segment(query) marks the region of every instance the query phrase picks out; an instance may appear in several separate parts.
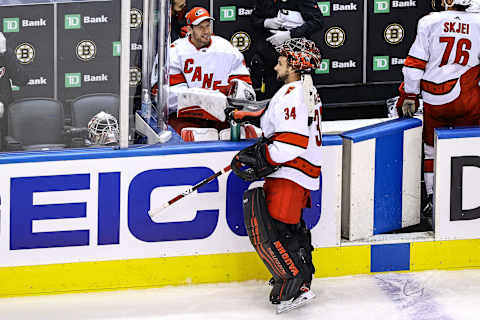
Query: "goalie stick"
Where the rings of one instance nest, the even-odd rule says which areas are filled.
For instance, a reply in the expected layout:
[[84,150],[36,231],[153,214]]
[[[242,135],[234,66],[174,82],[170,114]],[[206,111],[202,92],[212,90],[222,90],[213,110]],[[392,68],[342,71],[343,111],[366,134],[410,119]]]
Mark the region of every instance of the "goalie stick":
[[265,108],[269,103],[271,99],[269,99],[258,101],[245,100],[241,99],[229,98],[227,96],[227,101],[230,107],[244,107],[248,109],[249,110],[257,110]]
[[161,206],[157,208],[151,209],[148,213],[152,219],[160,215],[160,214],[163,210],[179,200],[187,196],[195,191],[202,186],[212,181],[221,175],[231,170],[231,165],[228,165],[228,166],[219,171],[205,179],[201,181],[195,185],[189,188],[182,193],[178,195],[170,200],[166,202]]

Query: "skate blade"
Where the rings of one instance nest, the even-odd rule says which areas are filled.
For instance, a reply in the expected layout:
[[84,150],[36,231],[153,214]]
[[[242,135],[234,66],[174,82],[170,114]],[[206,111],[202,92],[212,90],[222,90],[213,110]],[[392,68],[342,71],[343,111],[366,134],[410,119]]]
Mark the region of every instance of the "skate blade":
[[314,295],[313,291],[309,290],[308,292],[303,293],[298,297],[294,300],[287,301],[283,301],[279,304],[277,306],[277,314],[301,307],[315,298],[315,293]]

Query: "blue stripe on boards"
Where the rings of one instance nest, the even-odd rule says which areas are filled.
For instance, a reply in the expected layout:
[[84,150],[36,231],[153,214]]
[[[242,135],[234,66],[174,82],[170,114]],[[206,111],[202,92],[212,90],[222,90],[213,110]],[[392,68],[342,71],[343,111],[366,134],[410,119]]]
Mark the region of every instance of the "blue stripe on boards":
[[373,234],[379,234],[402,228],[402,186],[403,164],[403,132],[393,134],[376,138],[375,163],[374,200],[374,217]]
[[408,271],[410,268],[410,243],[402,243],[398,244],[371,245],[371,272],[401,271]]
[[414,128],[422,126],[422,121],[413,117],[408,119],[396,119],[373,125],[356,129],[342,133],[342,137],[351,140],[355,142],[359,142],[375,138],[382,137],[386,135],[394,134],[398,133]]
[[76,160],[133,157],[148,156],[154,156],[180,154],[217,152],[238,151],[256,142],[256,138],[239,142],[219,141],[178,144],[179,145],[135,145],[125,149],[118,149],[110,147],[91,148],[79,149],[71,149],[44,151],[17,152],[13,153],[0,153],[0,164],[38,162],[55,161]]
[[341,136],[340,135],[328,134],[323,134],[322,137],[322,146],[341,145],[342,145],[343,141]]
[[435,129],[436,134],[437,132],[438,139],[452,139],[461,138],[476,137],[480,137],[480,128],[478,127],[463,127],[461,128],[456,128],[452,129],[448,128],[443,128]]

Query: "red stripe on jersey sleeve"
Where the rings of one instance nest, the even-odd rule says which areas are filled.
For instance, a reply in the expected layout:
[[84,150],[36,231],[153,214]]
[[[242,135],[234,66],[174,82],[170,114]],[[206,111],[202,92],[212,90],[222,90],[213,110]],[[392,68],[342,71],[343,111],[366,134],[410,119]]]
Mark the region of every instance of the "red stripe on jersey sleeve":
[[418,58],[412,57],[413,56],[408,56],[405,61],[404,64],[404,66],[418,69],[423,70],[425,70],[427,62]]
[[308,145],[308,143],[309,137],[300,134],[288,132],[283,132],[285,133],[276,133],[273,138],[273,141],[276,141],[293,145],[306,149]]
[[170,82],[170,86],[173,86],[182,83],[186,83],[186,80],[183,74],[174,74],[169,76]]

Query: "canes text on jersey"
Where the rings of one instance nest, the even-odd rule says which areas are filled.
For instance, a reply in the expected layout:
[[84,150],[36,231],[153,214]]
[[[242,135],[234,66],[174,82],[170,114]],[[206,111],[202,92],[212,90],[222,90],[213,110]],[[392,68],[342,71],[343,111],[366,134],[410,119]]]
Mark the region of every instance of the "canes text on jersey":
[[201,66],[193,66],[194,64],[194,59],[186,59],[184,66],[184,70],[183,71],[185,75],[189,74],[193,72],[193,76],[192,77],[191,82],[199,81],[203,81],[202,86],[202,88],[211,89],[217,90],[221,83],[221,79],[220,81],[213,81],[213,73],[205,74],[202,73],[202,69]]

